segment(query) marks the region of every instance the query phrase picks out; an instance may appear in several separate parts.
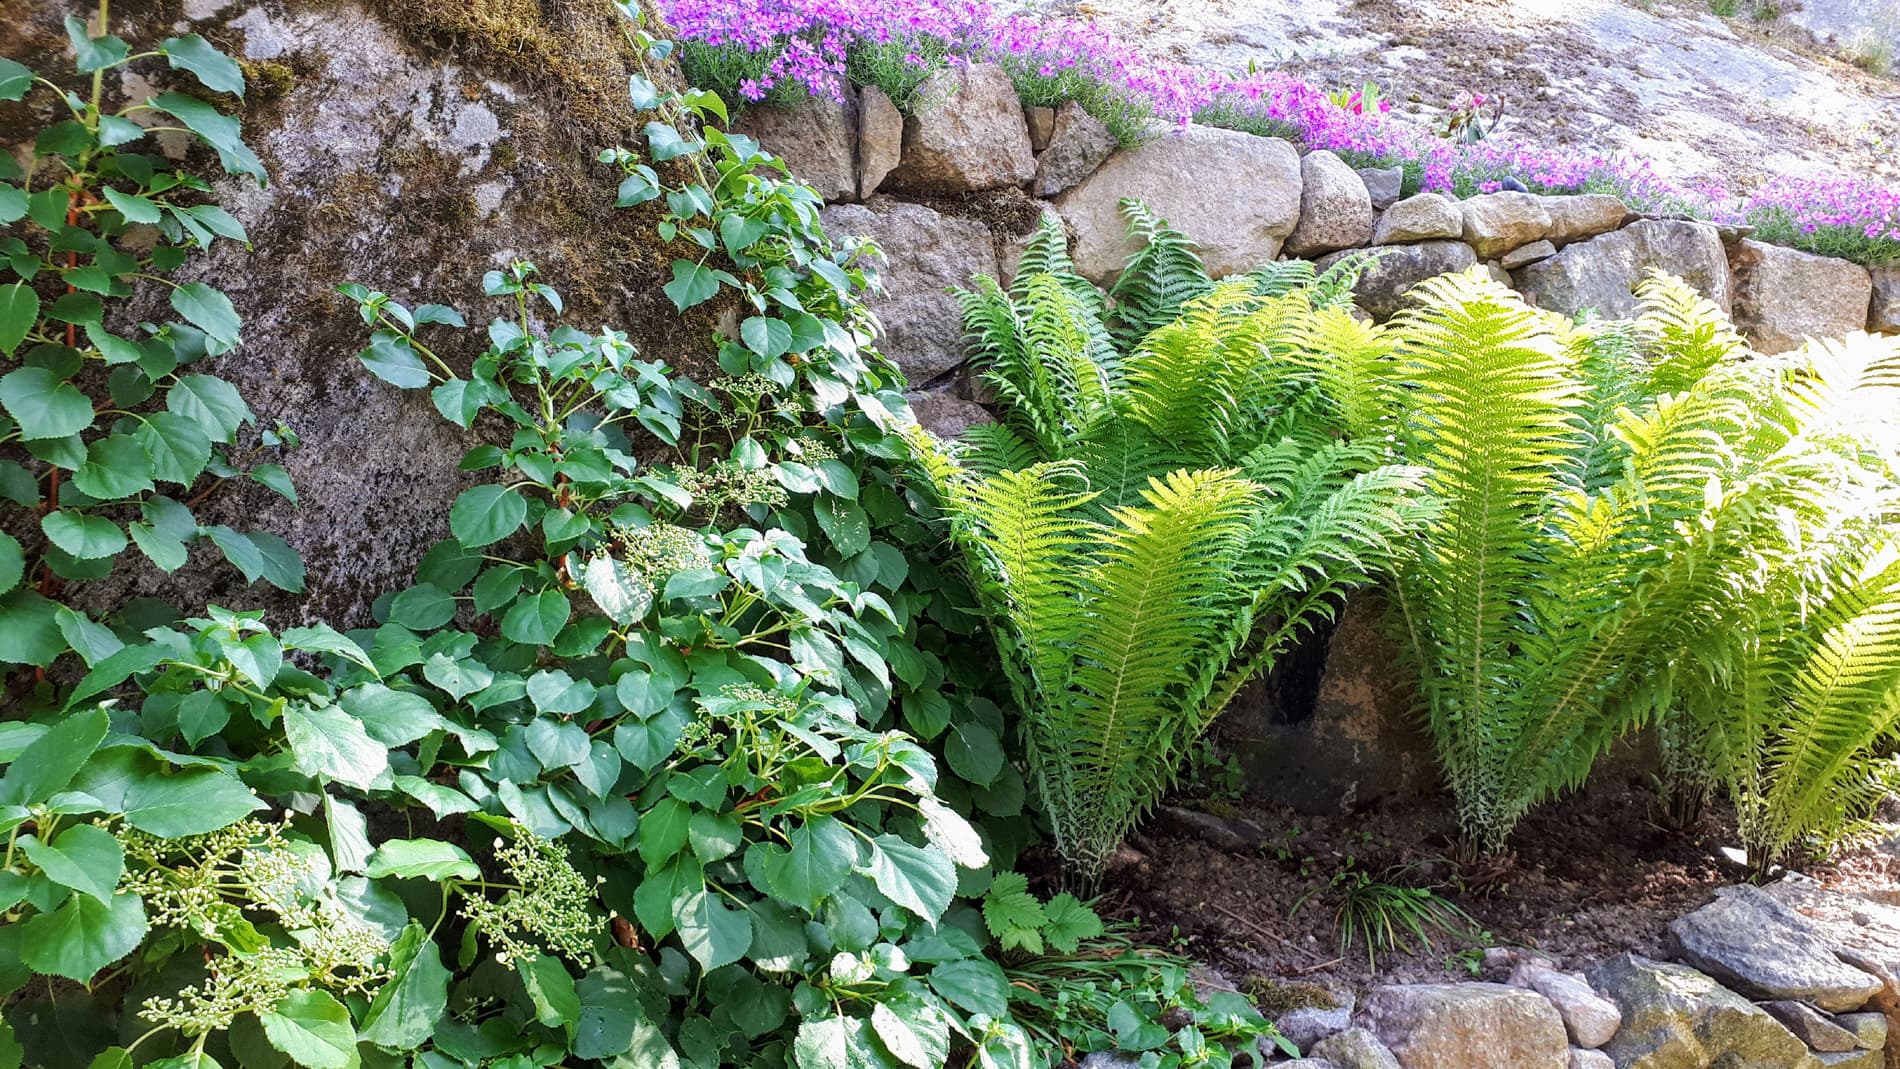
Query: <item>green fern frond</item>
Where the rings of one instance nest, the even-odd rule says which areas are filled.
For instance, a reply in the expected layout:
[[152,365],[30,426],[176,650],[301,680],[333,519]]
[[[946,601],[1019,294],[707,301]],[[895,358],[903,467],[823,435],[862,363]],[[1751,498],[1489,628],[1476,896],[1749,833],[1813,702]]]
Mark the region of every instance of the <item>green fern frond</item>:
[[1108,292],[1114,308],[1109,329],[1119,345],[1125,349],[1133,346],[1150,332],[1174,320],[1186,303],[1211,291],[1215,285],[1187,238],[1137,200],[1124,199],[1119,204],[1127,220],[1129,237],[1140,245]]
[[1059,455],[1090,422],[1104,413],[1110,401],[1107,374],[1087,355],[1090,343],[1089,310],[1052,275],[1034,275],[1024,280],[1021,302],[1012,300],[993,279],[980,275],[975,291],[959,291],[957,297],[964,310],[971,366],[996,395],[1006,423],[1040,446],[1046,455]]
[[1648,378],[1648,393],[1673,393],[1688,388],[1720,364],[1738,358],[1747,352],[1747,344],[1712,302],[1677,277],[1652,268],[1637,288],[1639,315],[1632,327],[1653,359]]

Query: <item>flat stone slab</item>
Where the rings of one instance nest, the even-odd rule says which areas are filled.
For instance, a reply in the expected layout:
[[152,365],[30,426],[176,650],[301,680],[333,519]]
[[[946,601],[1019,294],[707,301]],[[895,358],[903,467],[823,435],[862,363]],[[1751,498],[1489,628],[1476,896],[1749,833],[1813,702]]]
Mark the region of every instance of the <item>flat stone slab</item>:
[[1843,962],[1821,928],[1756,887],[1741,885],[1719,891],[1717,900],[1671,923],[1668,933],[1680,959],[1745,994],[1760,999],[1806,1001],[1828,1011],[1858,1010],[1883,989],[1880,979]]

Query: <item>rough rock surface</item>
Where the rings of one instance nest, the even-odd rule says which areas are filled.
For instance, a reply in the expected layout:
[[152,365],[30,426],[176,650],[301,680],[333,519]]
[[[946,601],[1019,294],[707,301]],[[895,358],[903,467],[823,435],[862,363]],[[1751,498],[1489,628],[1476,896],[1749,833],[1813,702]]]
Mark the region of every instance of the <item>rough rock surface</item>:
[[1022,105],[1007,72],[997,65],[982,63],[950,67],[932,76],[919,90],[918,98],[935,102],[904,122],[902,162],[886,179],[892,188],[928,193],[958,193],[1020,185],[1034,176],[1036,166]]
[[1113,134],[1106,126],[1072,100],[1056,111],[1052,130],[1037,159],[1033,190],[1038,197],[1051,197],[1077,185],[1113,154],[1118,144]]
[[1374,209],[1382,211],[1400,200],[1402,196],[1404,173],[1403,167],[1394,166],[1385,168],[1361,168],[1356,171],[1367,187]]
[[1400,1064],[1392,1052],[1371,1032],[1363,1028],[1351,1028],[1321,1039],[1308,1053],[1311,1057],[1331,1064],[1341,1069],[1400,1069]]
[[1669,220],[1640,220],[1617,231],[1564,247],[1555,255],[1519,270],[1514,276],[1519,287],[1537,306],[1569,315],[1589,308],[1608,318],[1630,318],[1638,311],[1634,291],[1651,268],[1678,276],[1725,311],[1731,306],[1731,285],[1727,255],[1715,228],[1704,223]]
[[[1407,245],[1375,246],[1383,255],[1363,273],[1354,293],[1356,305],[1375,319],[1383,321],[1409,305],[1405,294],[1417,283],[1442,274],[1465,270],[1479,261],[1471,247],[1459,241],[1440,240]],[[1323,268],[1349,252],[1325,256],[1315,262]]]
[[1814,1060],[1823,1069],[1885,1069],[1889,1062],[1881,1051],[1867,1050],[1857,1050],[1843,1053],[1824,1053],[1818,1052],[1813,1055]]
[[1136,149],[1117,152],[1087,179],[1055,200],[1055,207],[1078,235],[1073,255],[1079,272],[1099,283],[1117,275],[1132,248],[1118,203],[1124,197],[1139,198],[1194,242],[1208,269],[1217,277],[1248,271],[1274,258],[1298,221],[1302,186],[1299,159],[1292,146],[1283,140],[1195,125],[1162,136]]
[[1302,1007],[1284,1012],[1274,1019],[1276,1029],[1303,1052],[1310,1052],[1318,1042],[1350,1027],[1355,1000],[1349,992],[1337,992],[1333,993],[1336,1003],[1330,1007]]
[[1844,1052],[1861,1048],[1856,1034],[1840,1025],[1832,1018],[1807,1003],[1789,1000],[1774,1000],[1760,1003],[1761,1007],[1772,1015],[1812,1049],[1821,1052]]
[[[1282,671],[1250,682],[1241,690],[1222,718],[1222,744],[1241,761],[1250,790],[1304,812],[1342,812],[1384,796],[1406,795],[1435,789],[1439,779],[1432,745],[1410,714],[1414,678],[1400,668],[1401,658],[1383,624],[1385,605],[1376,594],[1367,591],[1350,597],[1329,637],[1313,637],[1281,657]],[[1308,693],[1288,681],[1318,677],[1317,689]]]
[[1467,983],[1463,984],[1385,985],[1374,990],[1361,1006],[1357,1020],[1388,1046],[1404,1069],[1470,1069],[1475,1066],[1509,1066],[1513,1069],[1569,1069],[1569,1048],[1562,1021],[1549,1002],[1533,992],[1498,984]]
[[930,391],[907,395],[914,416],[923,428],[943,439],[954,439],[960,437],[972,427],[996,422],[990,412],[978,403],[944,391]]
[[960,307],[948,289],[967,285],[974,274],[998,274],[995,250],[989,230],[979,222],[943,215],[924,205],[894,201],[880,194],[865,205],[836,205],[821,212],[828,232],[866,237],[876,242],[887,260],[881,269],[886,291],[868,302],[886,330],[881,348],[904,370],[913,386],[919,387],[961,364],[964,358]]
[[1506,271],[1514,270],[1548,258],[1558,252],[1555,244],[1546,238],[1521,247],[1503,255],[1498,261],[1499,266]]
[[1331,151],[1310,151],[1301,158],[1302,192],[1299,222],[1285,241],[1284,250],[1288,255],[1306,257],[1365,244],[1372,234],[1374,217],[1369,191],[1356,172]]
[[1848,262],[1744,238],[1730,257],[1734,272],[1734,322],[1760,351],[1771,354],[1798,348],[1808,338],[1830,338],[1866,328],[1873,285],[1867,268]]
[[1421,193],[1390,205],[1380,217],[1371,239],[1373,245],[1402,244],[1422,241],[1460,238],[1463,230],[1463,217],[1456,201],[1437,193]]
[[1880,1049],[1886,1045],[1889,1034],[1889,1025],[1885,1015],[1878,1012],[1859,1012],[1836,1015],[1834,1019],[1839,1026],[1849,1031],[1855,1038],[1857,1047],[1864,1049]]
[[1884,988],[1872,999],[1873,1007],[1887,1011],[1891,1017],[1900,1018],[1900,908],[1827,890],[1811,880],[1791,875],[1760,890],[1796,913],[1846,961],[1881,980]]
[[1542,198],[1551,220],[1548,238],[1558,245],[1586,239],[1618,229],[1630,215],[1628,208],[1620,198],[1609,194],[1581,194],[1577,195],[1549,196]]
[[876,86],[864,86],[860,93],[859,130],[857,157],[859,174],[858,195],[860,199],[867,198],[879,190],[885,179],[901,162],[904,117],[885,92]]
[[1490,259],[1551,234],[1552,220],[1545,198],[1534,194],[1515,192],[1499,192],[1476,196],[1460,202],[1463,224],[1462,237],[1482,259]]
[[[84,589],[105,601],[152,595],[185,607],[214,603],[267,610],[274,628],[320,619],[340,628],[368,625],[372,600],[411,581],[422,552],[448,534],[448,507],[470,479],[456,464],[475,439],[436,415],[425,391],[401,391],[369,375],[357,359],[366,329],[332,292],[339,283],[358,281],[412,305],[427,300],[455,305],[478,329],[438,335],[444,358],[461,367],[481,349],[480,328],[496,307],[481,296],[481,274],[514,258],[532,259],[566,298],[570,323],[626,329],[644,354],[703,377],[712,366],[709,338],[721,301],[680,317],[661,293],[673,255],[653,234],[660,208],[614,209],[614,173],[594,159],[603,146],[626,143],[644,119],[627,101],[628,77],[640,68],[623,37],[624,18],[610,6],[555,0],[532,7],[510,48],[484,35],[457,5],[421,5],[397,12],[348,0],[263,0],[202,8],[190,19],[173,4],[114,6],[114,28],[139,52],[174,34],[199,32],[236,57],[284,76],[256,79],[239,113],[245,137],[269,170],[270,184],[220,181],[216,197],[247,228],[254,250],[224,242],[174,277],[223,288],[243,318],[244,345],[206,368],[232,381],[265,426],[282,417],[303,441],[282,458],[300,493],[299,507],[234,480],[194,509],[203,523],[267,529],[286,538],[306,562],[307,595],[279,595],[211,562],[208,548],[172,577],[130,570]],[[67,47],[59,18],[79,7],[26,0],[0,17],[0,50],[35,67],[58,63]],[[157,61],[139,65],[160,89],[196,85]],[[107,83],[108,107],[119,107],[116,78]]]
[[1668,933],[1679,958],[1742,993],[1757,998],[1806,1000],[1825,1010],[1844,1011],[1858,1009],[1883,989],[1880,980],[1839,960],[1833,947],[1813,924],[1758,888],[1744,884],[1718,892],[1717,900],[1671,923]]
[[1621,1012],[1614,1003],[1598,995],[1580,975],[1567,973],[1533,962],[1527,962],[1514,970],[1509,983],[1537,992],[1550,1001],[1562,1018],[1571,1041],[1575,1046],[1592,1049],[1604,1046],[1621,1025]]
[[1046,106],[1032,106],[1025,108],[1025,116],[1029,131],[1032,149],[1035,153],[1041,153],[1049,144],[1054,132],[1056,117],[1056,109]]
[[783,160],[793,175],[809,185],[827,201],[848,200],[860,195],[855,163],[860,139],[856,106],[818,97],[798,106],[787,108],[763,106],[748,107],[735,119],[733,130],[756,139],[764,149]]
[[1619,1069],[1704,1069],[1715,1064],[1753,1069],[1808,1069],[1810,1056],[1807,1046],[1760,1008],[1692,968],[1623,954],[1597,966],[1588,973],[1592,985],[1619,1005],[1624,1021],[1616,1036],[1603,1048]]
[[1572,1048],[1569,1054],[1569,1069],[1616,1069],[1616,1062],[1608,1055],[1598,1050]]
[[1875,332],[1900,333],[1900,268],[1889,267],[1871,270],[1872,293],[1867,330]]

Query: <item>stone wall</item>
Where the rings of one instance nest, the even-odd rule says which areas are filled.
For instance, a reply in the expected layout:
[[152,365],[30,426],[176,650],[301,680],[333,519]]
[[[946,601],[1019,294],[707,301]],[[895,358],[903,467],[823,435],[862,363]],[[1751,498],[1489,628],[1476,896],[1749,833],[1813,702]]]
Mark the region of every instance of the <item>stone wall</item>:
[[1636,213],[1611,195],[1550,196],[1504,191],[1460,201],[1428,193],[1400,199],[1400,170],[1354,170],[1329,151],[1299,154],[1288,141],[1193,125],[1132,149],[1119,149],[1104,127],[1072,103],[1057,110],[1023,107],[1001,69],[979,65],[947,72],[919,95],[941,103],[906,118],[875,88],[847,104],[817,102],[795,111],[752,107],[740,125],[826,192],[832,229],[875,237],[887,256],[888,296],[874,305],[888,330],[884,349],[908,371],[926,421],[953,428],[983,417],[963,367],[957,306],[945,290],[978,271],[1007,278],[1022,239],[1046,212],[1065,221],[1080,272],[1101,284],[1115,277],[1129,248],[1117,204],[1122,197],[1138,197],[1194,241],[1215,276],[1237,273],[1284,255],[1327,262],[1357,248],[1385,250],[1359,286],[1358,303],[1372,317],[1383,320],[1404,306],[1406,290],[1425,278],[1482,263],[1540,307],[1569,314],[1591,309],[1613,318],[1632,314],[1635,287],[1652,267],[1678,274],[1728,312],[1757,349],[1770,354],[1794,348],[1806,337],[1836,336],[1859,330],[1900,332],[1900,266],[1876,269],[1754,241],[1746,228]]

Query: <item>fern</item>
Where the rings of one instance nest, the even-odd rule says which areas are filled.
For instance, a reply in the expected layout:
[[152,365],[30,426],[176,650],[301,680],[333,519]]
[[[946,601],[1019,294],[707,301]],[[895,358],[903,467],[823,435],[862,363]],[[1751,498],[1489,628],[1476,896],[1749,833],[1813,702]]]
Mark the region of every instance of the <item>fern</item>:
[[[1187,751],[1238,689],[1306,629],[1334,612],[1347,587],[1372,581],[1409,547],[1405,534],[1425,515],[1417,470],[1384,464],[1381,449],[1337,440],[1326,385],[1350,393],[1310,350],[1345,314],[1328,294],[1246,278],[1215,286],[1166,226],[1136,207],[1129,212],[1150,243],[1124,276],[1118,326],[1157,320],[1113,360],[1089,356],[1095,307],[1072,291],[1055,229],[1037,235],[1024,262],[1040,271],[1020,276],[1007,294],[987,279],[962,296],[974,358],[999,399],[1004,422],[945,447],[918,430],[911,437],[918,470],[937,488],[1009,680],[1035,786],[1064,859],[1083,880],[1096,879],[1119,841],[1171,783]],[[1362,338],[1362,364],[1380,359],[1381,346]]]

